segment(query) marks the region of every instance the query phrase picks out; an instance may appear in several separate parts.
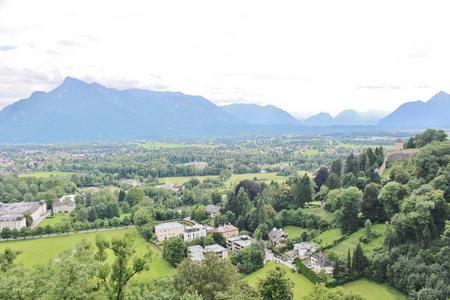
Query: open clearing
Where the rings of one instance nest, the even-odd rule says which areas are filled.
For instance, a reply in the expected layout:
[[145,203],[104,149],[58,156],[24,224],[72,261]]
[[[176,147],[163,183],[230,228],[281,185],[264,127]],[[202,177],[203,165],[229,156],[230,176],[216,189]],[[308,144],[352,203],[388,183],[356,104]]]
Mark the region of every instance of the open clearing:
[[[135,229],[118,229],[118,230],[84,233],[54,237],[42,238],[27,240],[20,240],[4,242],[0,242],[0,252],[8,248],[22,251],[15,262],[23,264],[27,268],[31,268],[36,265],[40,265],[44,264],[65,250],[72,248],[85,239],[94,242],[96,235],[102,235],[109,240],[116,237],[122,237],[127,233],[136,235],[136,254],[143,254],[152,250],[152,261],[149,270],[139,275],[136,279],[148,279],[166,276],[174,273],[175,269],[167,262],[163,259],[159,250],[154,246],[144,241],[139,235]],[[113,263],[113,257],[108,249],[108,262]]]
[[[287,179],[283,176],[280,176],[275,173],[248,173],[246,174],[233,174],[225,183],[225,185],[231,185],[229,186],[235,185],[241,181],[247,179],[253,180],[255,177],[258,181],[262,181],[268,183],[273,180],[276,181],[283,181]],[[169,177],[159,178],[159,182],[162,184],[183,184],[193,178],[198,178],[201,182],[207,178],[216,178],[219,176],[187,176]]]
[[335,218],[333,213],[327,211],[323,208],[321,207],[317,207],[319,208],[308,208],[302,209],[303,212],[311,214],[316,215],[325,221],[329,222],[330,223],[334,222]]
[[366,255],[371,255],[374,249],[378,248],[383,246],[383,243],[385,235],[386,225],[384,224],[376,224],[372,226],[374,232],[380,235],[373,240],[366,244],[359,241],[359,239],[363,236],[364,232],[364,228],[362,228],[352,234],[346,239],[341,242],[335,246],[329,249],[328,252],[333,252],[340,256],[344,256],[347,255],[348,249],[352,250],[356,247],[358,243],[360,243]]
[[323,232],[314,239],[313,242],[317,243],[319,246],[323,247],[331,245],[333,245],[334,241],[335,241],[342,237],[342,234],[340,229],[336,228],[335,229],[331,229]]
[[39,224],[38,227],[44,227],[48,225],[54,225],[59,224],[66,220],[69,220],[70,217],[69,214],[56,214],[48,217]]
[[42,171],[40,172],[35,172],[22,174],[18,175],[21,178],[44,178],[48,178],[52,176],[56,177],[69,176],[74,173],[70,172],[54,171]]
[[[288,276],[294,283],[294,299],[301,299],[312,291],[313,283],[304,276],[300,274],[295,273],[283,265],[278,265],[285,270]],[[256,288],[260,279],[264,278],[268,272],[274,269],[277,265],[272,262],[268,262],[263,268],[252,273],[244,277],[244,280],[248,282],[252,286]]]
[[362,295],[368,300],[381,300],[379,299],[388,300],[398,300],[407,299],[405,295],[393,288],[386,284],[379,283],[365,279],[359,279],[349,283],[344,284],[343,287],[346,290],[352,290]]
[[290,239],[297,238],[299,238],[303,232],[308,232],[309,230],[299,226],[284,226],[282,229],[283,231],[287,233]]

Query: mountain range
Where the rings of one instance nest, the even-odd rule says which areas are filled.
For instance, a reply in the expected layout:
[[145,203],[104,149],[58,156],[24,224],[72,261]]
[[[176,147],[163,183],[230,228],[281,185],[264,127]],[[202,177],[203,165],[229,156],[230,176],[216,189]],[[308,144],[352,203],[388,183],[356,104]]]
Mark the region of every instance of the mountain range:
[[219,106],[200,96],[187,95],[179,92],[155,91],[140,89],[126,89],[122,90],[106,87],[96,83],[89,83],[73,78],[68,77],[56,88],[48,92],[34,92],[29,98],[20,100],[0,110],[0,142],[39,142],[150,138],[194,136],[223,136],[249,134],[291,133],[330,131],[335,127],[361,128],[369,130],[385,130],[390,128],[401,129],[413,129],[431,127],[450,128],[450,95],[442,91],[426,102],[421,101],[406,103],[390,114],[381,119],[380,114],[375,112],[359,113],[353,110],[346,110],[334,117],[326,113],[320,113],[302,121],[295,118],[287,112],[272,105],[263,106],[254,104],[234,104]]

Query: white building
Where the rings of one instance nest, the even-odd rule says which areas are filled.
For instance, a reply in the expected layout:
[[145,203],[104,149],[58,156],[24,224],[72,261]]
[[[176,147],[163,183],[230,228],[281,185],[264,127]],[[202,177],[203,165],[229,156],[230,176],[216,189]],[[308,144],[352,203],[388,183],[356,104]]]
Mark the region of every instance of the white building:
[[185,241],[189,242],[199,238],[204,237],[207,235],[207,230],[205,226],[201,225],[195,225],[191,227],[187,227],[184,229],[183,236],[184,241]]
[[32,226],[39,224],[46,216],[47,210],[45,201],[40,201],[38,202],[27,202],[5,203],[0,203],[0,228],[8,227],[11,229],[19,229],[26,226],[26,220],[25,215],[27,214],[31,217],[32,221]]
[[203,247],[199,245],[189,246],[188,249],[188,256],[191,260],[196,261],[201,261],[205,258],[205,253],[213,253],[219,257],[223,259],[225,259],[228,257],[228,253],[227,249],[217,244],[214,244]]
[[164,241],[173,237],[181,237],[183,236],[184,228],[186,228],[182,224],[175,222],[169,222],[167,223],[163,223],[155,226],[155,234],[158,241]]
[[52,210],[54,214],[59,213],[68,213],[72,212],[75,208],[76,207],[75,200],[75,195],[66,195],[64,196],[63,196],[57,200],[52,204]]
[[24,216],[22,215],[12,214],[14,215],[4,215],[0,216],[0,231],[4,228],[10,228],[11,230],[15,229],[19,229],[25,227],[26,227],[26,220]]
[[294,249],[294,251],[299,258],[302,259],[306,258],[310,256],[316,251],[316,247],[312,244],[308,242],[302,242],[293,245]]

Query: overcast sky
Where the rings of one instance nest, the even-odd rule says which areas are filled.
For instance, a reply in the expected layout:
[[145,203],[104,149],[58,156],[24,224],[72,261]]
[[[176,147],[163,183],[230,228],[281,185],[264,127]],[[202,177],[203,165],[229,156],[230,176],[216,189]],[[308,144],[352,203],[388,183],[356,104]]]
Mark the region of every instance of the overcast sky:
[[238,102],[273,104],[291,112],[313,112],[326,111],[334,114],[346,108],[361,110],[392,110],[405,101],[427,99],[440,90],[450,91],[450,1],[335,1],[221,1],[205,0],[153,1],[7,0],[0,0],[0,107],[29,96],[35,90],[52,90],[66,75],[119,88],[139,87],[162,90],[175,90],[190,94],[201,95],[219,104]]

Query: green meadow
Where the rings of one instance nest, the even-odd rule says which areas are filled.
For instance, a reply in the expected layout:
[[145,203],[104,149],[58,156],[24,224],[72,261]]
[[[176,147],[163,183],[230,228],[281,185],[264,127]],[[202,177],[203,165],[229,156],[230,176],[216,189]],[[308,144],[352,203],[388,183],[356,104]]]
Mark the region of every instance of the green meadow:
[[72,172],[52,171],[42,171],[38,172],[35,172],[22,174],[18,175],[20,178],[48,178],[52,176],[56,177],[69,176],[73,173]]

